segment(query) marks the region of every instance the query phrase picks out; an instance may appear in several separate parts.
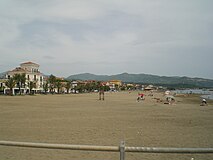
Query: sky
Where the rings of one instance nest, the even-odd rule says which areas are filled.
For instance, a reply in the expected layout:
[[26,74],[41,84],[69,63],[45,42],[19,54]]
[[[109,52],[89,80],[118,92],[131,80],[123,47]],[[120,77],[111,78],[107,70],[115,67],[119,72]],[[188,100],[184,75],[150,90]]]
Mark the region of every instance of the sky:
[[52,74],[59,76],[67,77],[74,74],[85,73],[91,73],[101,75],[112,75],[126,72],[135,74],[142,73],[164,76],[183,76],[213,79],[213,0],[105,0],[0,0],[0,72],[11,70],[19,66],[20,63],[31,61],[40,64],[40,71],[45,74]]

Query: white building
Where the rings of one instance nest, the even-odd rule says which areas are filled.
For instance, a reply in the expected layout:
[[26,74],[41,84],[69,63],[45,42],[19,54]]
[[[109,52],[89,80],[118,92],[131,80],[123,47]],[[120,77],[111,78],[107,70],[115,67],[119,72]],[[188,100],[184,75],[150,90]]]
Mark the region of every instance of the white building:
[[[31,62],[26,62],[21,64],[20,63],[20,67],[18,67],[12,70],[13,71],[8,71],[6,75],[6,79],[8,79],[12,77],[16,74],[25,74],[26,79],[25,88],[21,88],[21,92],[25,92],[23,93],[29,92],[29,86],[30,82],[34,82],[36,85],[36,87],[32,89],[36,92],[38,92],[43,90],[43,81],[44,79],[42,74],[39,70],[39,65],[35,63]],[[13,91],[14,94],[16,90],[19,90],[19,88],[14,88]]]

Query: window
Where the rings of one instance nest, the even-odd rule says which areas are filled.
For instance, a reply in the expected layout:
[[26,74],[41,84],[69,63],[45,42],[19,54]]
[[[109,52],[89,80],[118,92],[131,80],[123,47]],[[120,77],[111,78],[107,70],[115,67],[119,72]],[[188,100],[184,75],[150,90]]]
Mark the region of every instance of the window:
[[36,75],[34,75],[34,81],[36,81]]
[[30,76],[28,74],[27,76],[27,80],[29,81],[30,80]]

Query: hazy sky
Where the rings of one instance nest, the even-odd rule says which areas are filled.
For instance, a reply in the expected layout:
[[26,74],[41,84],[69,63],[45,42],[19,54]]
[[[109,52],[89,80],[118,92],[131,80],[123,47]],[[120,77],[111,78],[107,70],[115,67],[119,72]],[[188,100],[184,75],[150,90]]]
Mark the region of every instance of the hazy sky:
[[83,73],[87,72],[97,74],[105,74],[109,75],[126,72],[131,73],[143,73],[168,76],[184,76],[210,78],[213,79],[213,0],[0,0],[0,72],[10,70],[16,67],[21,63],[27,61],[32,61],[40,64],[40,69],[43,73],[66,77],[72,74]]

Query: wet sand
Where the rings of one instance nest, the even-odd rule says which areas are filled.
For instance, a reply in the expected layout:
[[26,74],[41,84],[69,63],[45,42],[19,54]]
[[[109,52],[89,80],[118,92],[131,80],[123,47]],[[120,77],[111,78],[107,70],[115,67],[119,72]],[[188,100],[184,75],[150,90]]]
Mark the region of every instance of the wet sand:
[[[98,101],[98,93],[82,94],[60,95],[11,96],[0,96],[0,140],[49,143],[93,145],[107,145],[118,146],[121,140],[125,140],[127,146],[162,147],[209,147],[213,148],[213,103],[210,101],[208,106],[200,106],[200,98],[196,95],[182,96],[176,97],[176,105],[169,105],[157,102],[155,98],[163,98],[163,93],[154,93],[154,96],[145,96],[145,101],[136,102],[137,92],[120,92],[116,93],[105,93],[105,101]],[[114,153],[78,151],[38,149],[0,146],[0,159],[15,160],[69,160],[73,159],[78,160],[88,159],[92,160],[107,159],[119,159],[119,153]],[[213,160],[213,154],[196,155],[164,154],[126,153],[126,159],[137,160],[141,159],[152,160],[166,160],[175,159],[189,160],[193,157],[197,159]]]

